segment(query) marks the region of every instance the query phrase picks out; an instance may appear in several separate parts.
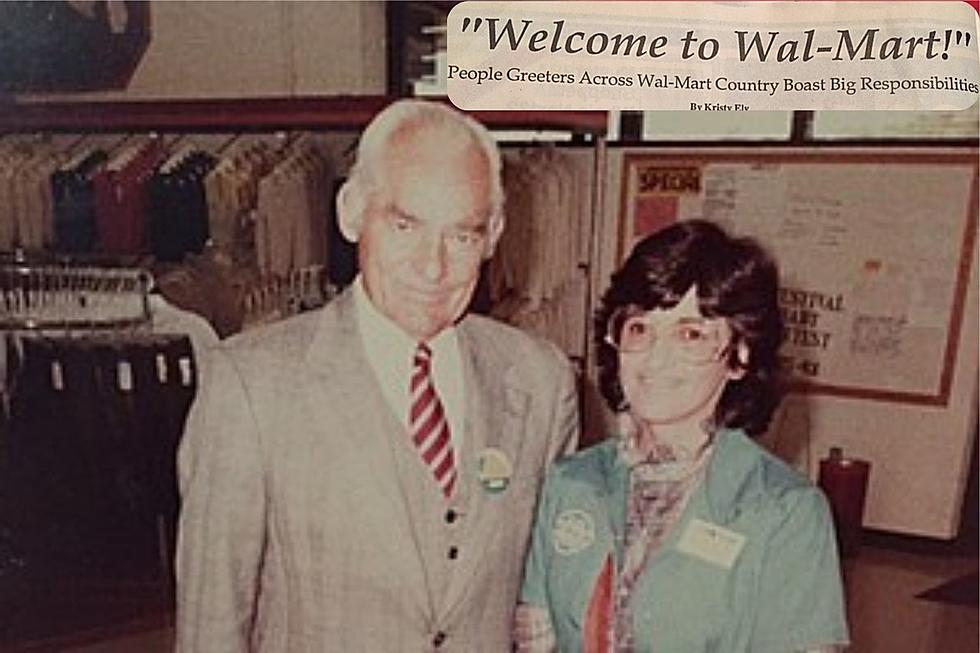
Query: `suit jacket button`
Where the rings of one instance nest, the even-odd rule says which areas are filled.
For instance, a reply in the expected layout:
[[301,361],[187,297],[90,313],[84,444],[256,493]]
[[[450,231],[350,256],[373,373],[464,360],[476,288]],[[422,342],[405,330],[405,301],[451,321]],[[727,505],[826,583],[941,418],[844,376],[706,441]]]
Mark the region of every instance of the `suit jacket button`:
[[440,631],[435,634],[433,638],[432,643],[435,648],[439,648],[445,642],[447,635],[442,631]]
[[458,513],[452,509],[448,509],[445,515],[445,521],[450,524],[454,523],[458,517]]
[[448,552],[448,556],[450,560],[454,560],[458,558],[459,550],[457,546],[450,546]]

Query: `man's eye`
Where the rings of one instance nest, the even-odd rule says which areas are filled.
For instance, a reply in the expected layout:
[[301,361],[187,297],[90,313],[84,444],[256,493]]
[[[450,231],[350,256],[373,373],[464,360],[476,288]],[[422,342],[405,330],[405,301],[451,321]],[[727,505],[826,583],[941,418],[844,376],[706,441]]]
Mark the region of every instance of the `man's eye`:
[[472,246],[478,244],[482,238],[479,233],[472,231],[460,231],[453,236],[458,244],[466,246]]
[[392,222],[395,229],[399,231],[408,231],[412,229],[414,225],[413,221],[408,218],[404,216],[396,216]]

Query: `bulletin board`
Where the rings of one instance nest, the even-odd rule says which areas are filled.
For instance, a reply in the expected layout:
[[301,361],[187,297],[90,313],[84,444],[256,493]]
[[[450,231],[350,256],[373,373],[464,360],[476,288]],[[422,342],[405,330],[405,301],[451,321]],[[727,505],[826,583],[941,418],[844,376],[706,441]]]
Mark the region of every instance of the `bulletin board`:
[[829,148],[764,148],[624,152],[621,173],[617,261],[622,261],[637,239],[676,220],[702,218],[721,224],[735,234],[755,237],[775,256],[781,275],[780,303],[787,332],[780,356],[792,389],[798,392],[930,406],[948,405],[977,230],[978,210],[978,153],[970,147],[947,151]]

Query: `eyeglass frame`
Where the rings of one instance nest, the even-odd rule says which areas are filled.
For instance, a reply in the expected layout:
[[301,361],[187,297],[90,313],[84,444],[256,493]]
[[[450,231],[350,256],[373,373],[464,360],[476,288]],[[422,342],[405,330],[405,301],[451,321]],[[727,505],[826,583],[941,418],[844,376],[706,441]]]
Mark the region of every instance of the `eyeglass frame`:
[[[640,307],[630,306],[623,306],[614,310],[607,322],[606,333],[602,341],[621,354],[640,354],[649,353],[658,342],[664,342],[658,335],[649,318],[643,320],[655,334],[651,337],[649,346],[642,349],[624,349],[617,343],[613,333],[616,321],[623,318],[622,323],[619,328],[620,332],[631,319],[642,317],[654,309],[641,309],[637,312],[630,313],[630,308],[638,309]],[[693,358],[683,353],[684,349],[675,344],[669,348],[671,352],[679,354],[678,359],[692,365],[703,365],[721,360],[731,351],[735,344],[733,334],[730,329],[726,342],[719,340],[710,356]],[[725,318],[701,318],[702,323],[717,321],[724,323]],[[683,324],[674,324],[675,329]]]

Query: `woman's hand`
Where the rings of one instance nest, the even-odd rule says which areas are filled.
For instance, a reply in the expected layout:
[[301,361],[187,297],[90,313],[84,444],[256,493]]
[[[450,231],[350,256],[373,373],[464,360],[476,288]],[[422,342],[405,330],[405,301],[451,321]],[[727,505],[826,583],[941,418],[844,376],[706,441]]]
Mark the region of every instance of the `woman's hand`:
[[514,627],[514,638],[515,650],[519,653],[552,653],[558,650],[548,610],[542,607],[522,603],[516,608]]

